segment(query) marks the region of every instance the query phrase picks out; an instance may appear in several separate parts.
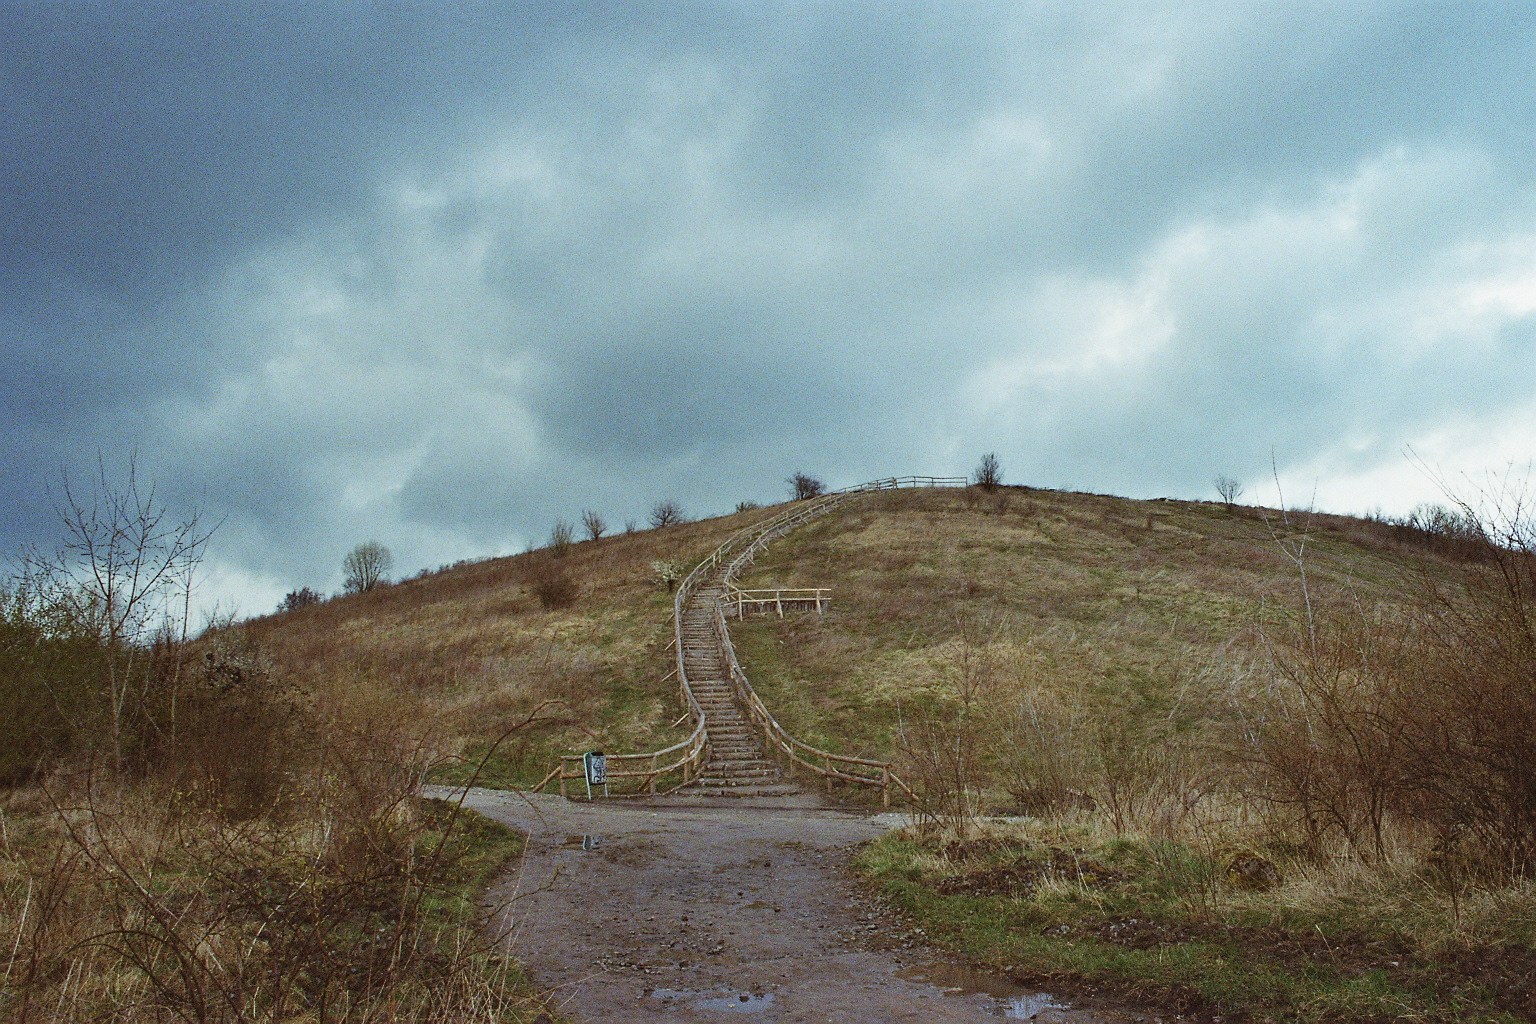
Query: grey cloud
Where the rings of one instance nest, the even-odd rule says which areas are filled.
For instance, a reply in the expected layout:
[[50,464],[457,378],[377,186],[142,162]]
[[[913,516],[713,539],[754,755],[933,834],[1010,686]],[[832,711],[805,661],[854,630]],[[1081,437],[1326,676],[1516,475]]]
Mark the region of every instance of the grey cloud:
[[[592,506],[619,522],[670,496],[701,513],[782,496],[784,475],[800,468],[839,484],[897,472],[968,472],[981,450],[998,450],[1010,480],[1145,493],[1206,493],[1214,471],[1262,477],[1271,458],[1367,471],[1447,421],[1508,421],[1528,405],[1536,273],[1530,68],[1536,19],[1518,6],[1169,6],[552,4],[505,8],[12,6],[0,11],[0,96],[14,113],[0,132],[0,369],[8,493],[33,493],[50,472],[136,449],[173,496],[227,513],[230,573],[322,586],[348,543],[375,534],[417,565],[521,545]],[[46,529],[36,503],[0,516],[10,542]]]

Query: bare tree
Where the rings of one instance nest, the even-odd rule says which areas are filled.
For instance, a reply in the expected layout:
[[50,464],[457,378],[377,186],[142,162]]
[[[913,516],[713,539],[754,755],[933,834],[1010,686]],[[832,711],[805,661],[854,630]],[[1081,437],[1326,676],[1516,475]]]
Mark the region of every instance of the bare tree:
[[1002,484],[1002,476],[999,461],[995,453],[989,452],[982,456],[980,461],[973,473],[973,483],[985,490],[992,491]]
[[151,675],[140,664],[152,635],[179,642],[187,637],[194,577],[214,528],[202,525],[198,512],[177,520],[156,497],[154,485],[142,493],[137,482],[136,464],[130,461],[126,483],[119,489],[108,482],[104,466],[98,464],[98,485],[90,498],[79,495],[65,477],[63,503],[55,508],[66,531],[62,549],[52,557],[28,556],[28,576],[49,591],[49,599],[100,637],[109,704],[108,719],[115,768],[122,769],[125,737],[133,706],[146,706]]
[[1237,480],[1222,473],[1214,479],[1214,485],[1225,506],[1229,511],[1233,508],[1238,498],[1242,495],[1244,488]]
[[817,497],[824,493],[826,487],[821,481],[802,472],[796,472],[785,481],[792,487],[793,500],[800,501]]
[[593,510],[586,510],[582,512],[581,520],[590,540],[598,541],[607,530],[607,523],[599,513]]
[[685,520],[681,505],[675,500],[669,499],[662,501],[658,501],[652,508],[649,519],[652,528],[658,528],[680,524]]
[[388,548],[376,540],[370,540],[359,545],[346,555],[343,562],[345,592],[358,593],[370,591],[381,584],[392,566],[392,556]]

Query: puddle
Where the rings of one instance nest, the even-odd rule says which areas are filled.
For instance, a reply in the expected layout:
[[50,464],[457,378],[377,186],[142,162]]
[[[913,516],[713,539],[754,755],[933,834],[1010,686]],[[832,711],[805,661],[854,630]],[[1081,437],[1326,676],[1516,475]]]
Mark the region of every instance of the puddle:
[[695,1009],[702,1010],[754,1013],[766,1010],[773,1006],[775,999],[774,993],[729,992],[706,995],[694,990],[653,989],[646,993],[647,997],[671,1004],[686,1002]]
[[697,1009],[732,1011],[746,1013],[758,1012],[772,1007],[775,996],[771,993],[756,994],[752,993],[741,993],[700,999],[692,1004]]
[[591,851],[600,848],[605,837],[601,835],[568,835],[565,840],[564,847],[578,847],[585,851]]
[[896,972],[896,976],[904,980],[927,984],[938,988],[947,996],[984,995],[998,1001],[998,1010],[1005,1019],[1045,1022],[1064,1020],[1063,1015],[1069,1008],[1044,993],[1032,991],[1002,976],[972,969],[964,965],[941,963],[908,968]]

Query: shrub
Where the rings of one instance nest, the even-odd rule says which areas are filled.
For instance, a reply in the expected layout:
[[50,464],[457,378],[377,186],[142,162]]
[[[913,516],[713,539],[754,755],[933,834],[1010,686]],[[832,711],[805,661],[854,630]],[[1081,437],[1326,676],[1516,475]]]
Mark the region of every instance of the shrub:
[[1278,679],[1273,702],[1261,715],[1262,724],[1240,755],[1255,766],[1259,796],[1296,817],[1314,848],[1332,836],[1361,854],[1384,857],[1386,828],[1394,819],[1414,823],[1444,843],[1470,840],[1499,870],[1529,873],[1536,866],[1536,735],[1528,728],[1536,713],[1536,529],[1517,500],[1510,513],[1481,518],[1465,505],[1453,513],[1415,512],[1423,524],[1481,539],[1483,558],[1463,565],[1459,579],[1449,585],[1425,571],[1418,579],[1421,600],[1409,611],[1392,614],[1353,609],[1301,617],[1291,638],[1274,648]]
[[557,521],[552,528],[548,546],[555,557],[562,557],[568,552],[573,540],[574,533],[572,525],[564,521]]
[[798,501],[811,499],[819,496],[825,492],[825,486],[821,481],[802,472],[797,472],[785,481],[790,485],[794,500]]
[[1244,490],[1243,485],[1234,478],[1222,474],[1215,477],[1213,482],[1218,494],[1227,510],[1231,511]]
[[658,583],[664,586],[670,591],[687,575],[688,570],[682,563],[669,560],[656,560],[651,563],[651,568]]
[[597,512],[592,510],[584,510],[581,519],[589,539],[595,542],[601,539],[607,529],[607,524],[603,517]]
[[[280,603],[277,608],[277,613],[285,613],[295,611],[321,603],[324,599],[323,595],[306,586],[296,591],[289,592]],[[423,569],[421,575],[426,575],[428,570]]]
[[649,519],[650,525],[657,529],[669,526],[681,524],[685,521],[684,515],[681,505],[676,501],[671,499],[657,502],[652,508]]
[[544,609],[555,609],[573,606],[579,595],[579,587],[560,566],[550,559],[539,559],[531,568],[528,581],[530,587]]
[[1001,485],[1002,481],[1002,475],[999,462],[995,453],[989,452],[983,455],[972,476],[973,483],[985,490],[990,491]]

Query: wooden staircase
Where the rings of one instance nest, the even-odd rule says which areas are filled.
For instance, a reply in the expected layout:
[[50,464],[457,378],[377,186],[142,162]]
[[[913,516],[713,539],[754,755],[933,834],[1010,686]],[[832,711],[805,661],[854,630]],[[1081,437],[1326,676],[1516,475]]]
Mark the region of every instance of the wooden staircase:
[[678,795],[733,797],[785,796],[800,793],[800,788],[784,779],[778,767],[765,757],[759,740],[732,689],[714,622],[714,607],[725,591],[723,565],[714,576],[697,587],[683,610],[681,621],[682,659],[689,685],[704,713],[711,755],[698,778],[679,791]]

